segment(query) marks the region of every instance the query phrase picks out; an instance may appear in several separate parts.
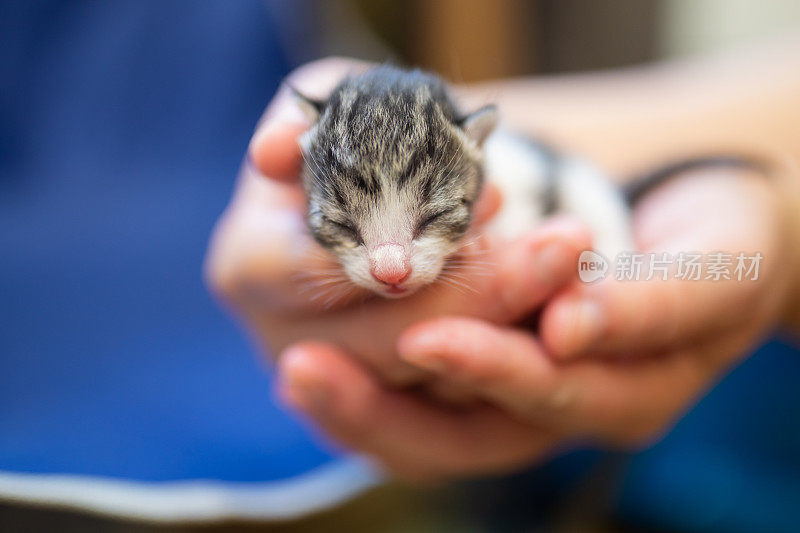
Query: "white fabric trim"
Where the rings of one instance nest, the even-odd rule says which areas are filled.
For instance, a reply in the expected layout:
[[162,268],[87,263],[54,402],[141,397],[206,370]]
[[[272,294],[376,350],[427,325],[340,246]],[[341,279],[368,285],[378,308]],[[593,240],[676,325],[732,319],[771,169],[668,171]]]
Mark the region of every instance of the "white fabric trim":
[[383,475],[363,459],[353,457],[340,460],[287,480],[260,483],[230,482],[203,480],[148,482],[65,474],[24,473],[0,471],[0,499],[88,511],[99,514],[161,523],[180,522],[207,522],[231,519],[268,520],[285,520],[298,518],[313,512],[333,507],[382,482]]

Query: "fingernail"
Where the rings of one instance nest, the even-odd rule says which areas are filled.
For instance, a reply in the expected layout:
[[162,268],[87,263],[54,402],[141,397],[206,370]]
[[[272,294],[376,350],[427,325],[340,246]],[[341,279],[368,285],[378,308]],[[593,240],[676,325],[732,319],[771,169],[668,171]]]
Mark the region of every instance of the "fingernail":
[[330,385],[316,367],[313,360],[305,351],[297,349],[290,349],[283,355],[280,365],[282,372],[284,396],[292,403],[301,403],[300,407],[307,407],[315,409],[322,409],[330,405],[333,395]]
[[562,273],[567,269],[566,263],[569,259],[567,251],[564,245],[557,243],[549,243],[536,252],[534,259],[534,267],[536,272],[540,279],[546,283],[551,284],[563,277]]
[[401,355],[401,358],[407,362],[413,365],[438,374],[442,374],[447,373],[450,368],[448,361],[438,354],[426,353],[419,353],[410,352]]
[[273,134],[277,129],[273,120],[268,120],[258,126],[250,141],[248,148],[248,153],[251,157],[256,149],[263,143],[264,139]]
[[565,341],[564,351],[561,355],[565,358],[571,358],[581,353],[602,337],[605,331],[606,325],[605,316],[602,308],[597,302],[590,300],[581,300],[565,310],[562,319],[563,334]]

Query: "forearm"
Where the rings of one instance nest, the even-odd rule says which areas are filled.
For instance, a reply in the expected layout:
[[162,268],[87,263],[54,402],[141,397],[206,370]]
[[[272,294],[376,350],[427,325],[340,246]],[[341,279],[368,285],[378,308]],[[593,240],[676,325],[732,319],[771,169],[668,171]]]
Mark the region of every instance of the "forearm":
[[497,100],[505,120],[513,128],[543,137],[563,148],[584,155],[619,177],[680,157],[711,152],[745,154],[759,157],[772,164],[774,182],[783,203],[785,222],[781,239],[792,251],[790,264],[783,266],[793,279],[787,290],[785,321],[795,332],[800,330],[800,169],[800,38],[793,38],[726,55],[641,67],[619,71],[494,82],[470,87],[463,96],[472,106]]
[[487,83],[470,87],[463,95],[472,105],[497,100],[506,122],[516,129],[542,136],[568,150],[583,154],[619,175],[667,160],[671,157],[712,150],[740,150],[771,158],[787,156],[800,161],[800,97],[800,38],[773,43],[738,53],[608,72],[557,76]]

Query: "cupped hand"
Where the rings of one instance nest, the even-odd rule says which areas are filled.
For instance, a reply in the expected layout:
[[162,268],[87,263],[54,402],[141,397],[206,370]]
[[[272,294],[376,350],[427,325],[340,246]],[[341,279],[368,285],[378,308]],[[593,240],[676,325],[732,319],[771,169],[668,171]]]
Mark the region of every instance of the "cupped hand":
[[[717,169],[689,174],[663,186],[644,198],[635,212],[634,229],[640,249],[661,256],[664,252],[674,268],[663,281],[661,272],[653,272],[653,279],[646,281],[647,271],[642,269],[640,280],[618,280],[613,272],[599,284],[574,284],[547,304],[542,317],[542,338],[549,352],[558,359],[565,360],[606,353],[635,357],[655,351],[696,345],[749,333],[752,338],[774,328],[791,303],[798,263],[796,227],[792,227],[794,208],[780,184],[784,181],[778,173]],[[680,254],[701,254],[705,261],[699,280],[681,278],[677,269]],[[712,268],[718,253],[723,255],[723,275],[715,275]],[[746,268],[757,267],[749,272],[735,272],[738,254],[743,254]],[[755,265],[752,257],[761,258]]]
[[[554,220],[510,244],[493,242],[480,234],[480,223],[492,215],[501,200],[493,189],[487,186],[476,208],[475,223],[458,260],[444,278],[409,298],[388,301],[356,290],[346,279],[338,263],[311,238],[304,223],[305,199],[299,176],[302,157],[296,138],[309,126],[285,86],[267,109],[252,140],[233,199],[215,229],[206,260],[206,274],[210,285],[245,323],[263,347],[276,353],[293,342],[310,338],[324,340],[346,350],[388,383],[407,385],[429,380],[431,374],[396,358],[395,340],[403,329],[416,321],[454,313],[506,324],[526,316],[575,275],[573,266],[579,253],[589,245],[590,238],[582,224],[566,219]],[[323,97],[345,74],[365,68],[363,64],[335,59],[308,64],[290,76],[288,83],[310,96]]]
[[348,355],[329,344],[307,343],[290,347],[280,365],[281,391],[285,399],[320,425],[335,440],[371,456],[399,476],[414,479],[438,479],[500,473],[534,463],[557,448],[584,441],[628,448],[644,445],[663,433],[718,377],[749,352],[775,326],[788,304],[792,274],[798,266],[782,192],[769,177],[742,172],[718,171],[688,175],[654,192],[640,205],[635,218],[636,235],[642,250],[657,252],[760,252],[763,257],[757,280],[681,281],[617,281],[612,278],[593,286],[574,283],[545,304],[541,328],[543,340],[525,329],[459,316],[423,320],[403,331],[396,346],[401,358],[484,400],[455,410],[414,393],[388,389]]

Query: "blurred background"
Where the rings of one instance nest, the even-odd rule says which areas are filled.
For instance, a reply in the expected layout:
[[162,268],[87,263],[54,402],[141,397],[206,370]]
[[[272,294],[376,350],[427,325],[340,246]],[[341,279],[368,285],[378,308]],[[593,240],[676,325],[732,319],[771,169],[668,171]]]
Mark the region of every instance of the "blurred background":
[[319,505],[304,496],[278,500],[279,523],[248,522],[243,517],[205,526],[165,526],[131,518],[132,501],[125,518],[114,518],[114,506],[103,508],[84,481],[112,479],[136,484],[138,497],[159,484],[201,479],[215,481],[226,503],[231,487],[271,487],[345,462],[346,481],[326,486],[321,502],[343,501],[376,481],[338,452],[320,445],[313,433],[272,401],[269,374],[239,331],[206,292],[200,267],[211,228],[228,201],[242,156],[259,115],[287,72],[303,62],[333,54],[422,66],[460,83],[503,77],[610,69],[741,46],[800,28],[800,2],[794,0],[381,0],[93,1],[2,0],[0,8],[0,442],[0,531],[796,531],[800,526],[800,406],[795,392],[800,360],[790,346],[774,340],[732,373],[655,448],[627,457],[584,450],[514,477],[425,490],[385,485],[333,509],[298,519]]
[[434,1],[416,0],[339,0],[331,2],[318,1],[313,12],[320,28],[318,45],[325,53],[360,57],[381,61],[387,58],[433,70],[454,81],[467,82],[510,76],[571,72],[621,67],[740,46],[797,28],[800,17],[800,3],[791,0],[605,0],[590,2],[579,0],[438,0]]

